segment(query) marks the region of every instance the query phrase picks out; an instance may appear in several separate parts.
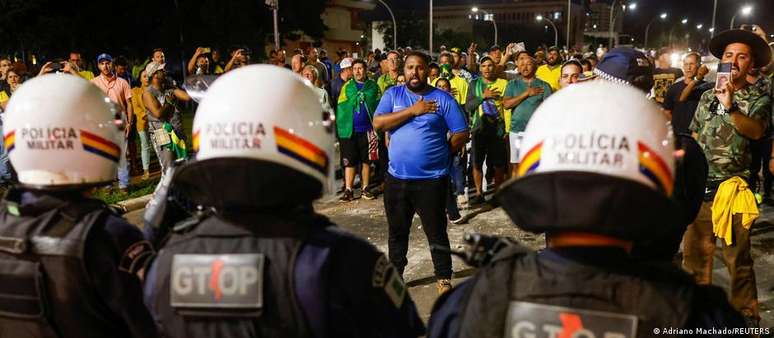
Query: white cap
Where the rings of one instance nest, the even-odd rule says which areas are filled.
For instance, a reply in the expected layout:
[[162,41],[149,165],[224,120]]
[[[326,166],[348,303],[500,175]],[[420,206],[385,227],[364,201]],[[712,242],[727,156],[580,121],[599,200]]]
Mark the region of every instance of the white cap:
[[348,57],[343,59],[342,60],[340,63],[340,68],[343,68],[341,69],[352,67],[353,59]]
[[34,78],[24,83],[11,97],[6,114],[4,130],[4,145],[9,154],[10,161],[18,173],[19,182],[27,186],[41,188],[111,182],[115,177],[118,162],[123,151],[123,133],[118,129],[116,116],[119,112],[99,88],[79,77],[60,74],[50,74]]

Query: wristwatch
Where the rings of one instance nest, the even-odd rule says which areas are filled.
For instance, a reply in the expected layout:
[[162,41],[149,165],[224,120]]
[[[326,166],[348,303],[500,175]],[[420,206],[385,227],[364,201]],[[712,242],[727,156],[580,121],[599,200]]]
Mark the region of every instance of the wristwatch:
[[731,107],[727,109],[722,105],[720,106],[723,107],[723,114],[726,115],[730,114],[735,111],[740,112],[738,104],[735,102],[733,102]]

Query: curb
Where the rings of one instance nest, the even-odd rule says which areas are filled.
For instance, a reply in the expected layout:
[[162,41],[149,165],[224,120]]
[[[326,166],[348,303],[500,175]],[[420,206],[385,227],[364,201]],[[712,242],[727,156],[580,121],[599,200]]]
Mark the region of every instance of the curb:
[[111,205],[113,207],[119,210],[123,214],[134,211],[144,208],[147,203],[149,202],[153,195],[154,194],[149,194],[142,196],[122,201],[116,203]]

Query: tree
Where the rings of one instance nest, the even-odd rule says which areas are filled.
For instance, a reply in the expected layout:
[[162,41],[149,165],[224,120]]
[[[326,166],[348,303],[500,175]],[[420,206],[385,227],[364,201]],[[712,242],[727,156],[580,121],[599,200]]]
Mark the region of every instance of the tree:
[[[260,0],[239,0],[219,1],[215,0],[181,1],[138,0],[127,2],[113,2],[25,0],[0,0],[0,54],[31,51],[48,59],[65,56],[72,48],[84,51],[84,59],[92,59],[97,53],[106,52],[116,54],[148,56],[153,48],[162,47],[174,54],[190,54],[194,48],[202,45],[224,48],[239,45],[258,50],[271,38],[273,23],[271,10]],[[326,28],[320,16],[326,5],[326,0],[281,0],[279,15],[281,19],[279,26],[281,32],[299,31],[316,39],[321,38]]]

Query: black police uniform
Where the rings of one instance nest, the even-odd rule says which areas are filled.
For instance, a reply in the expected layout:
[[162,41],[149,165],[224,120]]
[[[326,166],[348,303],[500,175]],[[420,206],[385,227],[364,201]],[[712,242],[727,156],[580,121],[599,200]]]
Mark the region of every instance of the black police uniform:
[[175,227],[149,269],[145,287],[146,303],[163,335],[169,337],[415,337],[424,334],[424,328],[406,288],[396,271],[383,254],[367,242],[339,230],[325,218],[314,213],[311,205],[295,208],[227,215],[204,214]]
[[635,249],[643,243],[638,256],[617,247],[558,247],[533,253],[517,245],[511,245],[502,250],[469,281],[459,286],[435,305],[429,326],[429,337],[555,337],[561,332],[563,336],[606,337],[653,337],[663,329],[745,328],[744,319],[729,304],[722,290],[711,286],[699,286],[686,274],[667,262],[676,238],[682,237],[684,218],[690,207],[694,190],[686,183],[684,204],[677,204],[659,192],[634,181],[606,175],[582,172],[556,172],[525,176],[502,186],[496,196],[513,222],[525,230],[537,233],[587,232],[632,242]]
[[[631,258],[623,249],[611,247],[585,248],[554,248],[535,253],[514,245],[504,250],[470,280],[461,284],[436,303],[428,327],[428,338],[451,337],[529,337],[556,337],[559,332],[568,337],[578,334],[584,337],[649,337],[659,330],[674,328],[692,329],[698,335],[697,329],[745,328],[745,321],[728,303],[724,292],[717,287],[696,285],[688,275],[674,267],[663,265],[653,265]],[[707,334],[720,337],[724,334]]]
[[138,229],[111,212],[102,202],[85,198],[77,191],[55,193],[12,189],[0,204],[0,337],[156,337],[157,333],[152,318],[142,302],[142,286],[137,274],[152,255],[152,248]]

